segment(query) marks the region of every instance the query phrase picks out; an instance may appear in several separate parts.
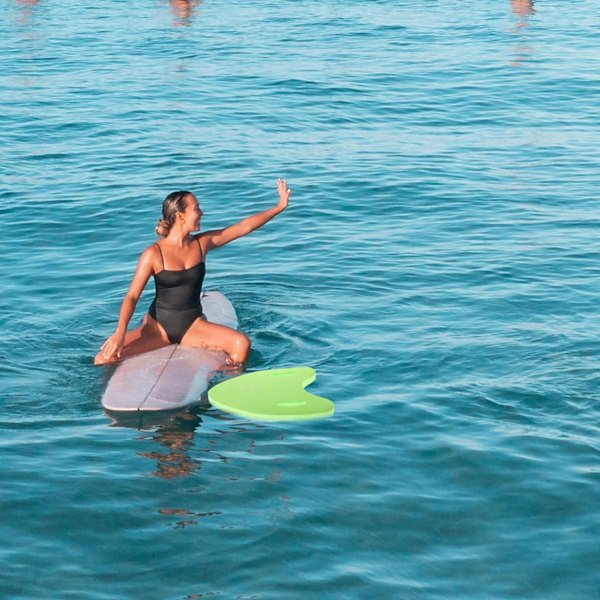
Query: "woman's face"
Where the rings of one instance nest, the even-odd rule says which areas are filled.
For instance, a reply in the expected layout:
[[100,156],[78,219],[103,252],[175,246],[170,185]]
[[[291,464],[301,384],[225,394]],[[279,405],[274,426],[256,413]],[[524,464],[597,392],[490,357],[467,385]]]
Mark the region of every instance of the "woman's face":
[[186,207],[182,214],[185,220],[185,223],[190,227],[190,231],[198,231],[200,228],[200,221],[203,214],[199,206],[198,200],[193,194],[189,194],[185,199]]

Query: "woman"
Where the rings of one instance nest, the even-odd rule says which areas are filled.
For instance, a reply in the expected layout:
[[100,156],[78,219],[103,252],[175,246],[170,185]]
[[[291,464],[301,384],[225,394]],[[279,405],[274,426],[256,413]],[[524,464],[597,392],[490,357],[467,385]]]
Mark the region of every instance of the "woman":
[[[199,230],[202,214],[196,197],[191,192],[183,191],[169,194],[163,203],[163,218],[159,220],[156,233],[163,238],[150,246],[142,253],[128,291],[122,303],[116,330],[104,343],[94,360],[94,364],[103,364],[175,343],[185,346],[199,346],[220,349],[227,353],[227,364],[238,365],[246,361],[250,348],[250,341],[246,335],[231,328],[208,322],[202,313],[200,293],[205,272],[205,258],[207,253],[259,228],[285,209],[288,205],[291,192],[285,180],[278,179],[279,202],[274,206],[223,229],[192,234]],[[155,279],[156,295],[141,325],[128,333],[127,328],[141,294],[151,276]]]

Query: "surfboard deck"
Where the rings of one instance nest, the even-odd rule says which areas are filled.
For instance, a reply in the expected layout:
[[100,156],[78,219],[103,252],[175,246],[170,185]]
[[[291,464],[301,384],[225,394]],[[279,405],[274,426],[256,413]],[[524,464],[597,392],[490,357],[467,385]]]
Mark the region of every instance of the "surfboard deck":
[[[102,405],[107,409],[113,411],[153,411],[177,409],[197,401],[207,389],[212,374],[224,365],[225,353],[195,348],[185,348],[178,345],[170,345],[165,347],[129,358],[118,365],[110,379],[102,398]],[[238,325],[235,309],[229,301],[222,293],[215,291],[203,292],[201,299],[203,311],[209,321],[234,328]]]

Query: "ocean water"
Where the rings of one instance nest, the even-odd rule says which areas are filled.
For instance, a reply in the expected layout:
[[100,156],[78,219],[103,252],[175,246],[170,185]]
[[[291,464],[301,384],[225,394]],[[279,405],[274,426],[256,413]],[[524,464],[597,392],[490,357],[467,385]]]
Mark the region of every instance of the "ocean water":
[[[352,598],[600,598],[599,217],[599,2],[517,1],[314,0],[169,2],[165,0],[0,1],[0,193],[2,288],[0,299],[0,461],[3,483],[0,499],[0,597],[10,599],[146,600]],[[253,347],[247,370],[309,364],[318,371],[311,391],[335,401],[334,417],[306,423],[259,423],[210,409],[205,398],[177,414],[140,415],[114,420],[99,403],[112,369],[93,367],[91,359],[112,328],[139,254],[153,239],[162,198],[173,189],[192,189],[200,199],[207,229],[226,225],[276,202],[276,177],[286,177],[294,193],[288,210],[257,232],[209,255],[206,289],[220,289],[232,300]],[[138,305],[136,323],[152,300],[149,288]]]

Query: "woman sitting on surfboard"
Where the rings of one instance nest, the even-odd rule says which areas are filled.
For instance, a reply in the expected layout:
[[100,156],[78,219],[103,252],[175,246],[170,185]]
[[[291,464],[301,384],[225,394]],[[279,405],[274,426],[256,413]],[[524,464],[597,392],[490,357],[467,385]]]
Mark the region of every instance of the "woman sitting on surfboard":
[[[278,179],[279,202],[271,208],[246,218],[226,228],[193,234],[200,229],[202,213],[194,193],[186,191],[173,192],[163,201],[163,218],[159,220],[156,231],[162,239],[148,247],[141,255],[129,288],[122,303],[116,330],[104,343],[94,360],[94,364],[103,364],[173,344],[221,349],[228,354],[227,364],[242,364],[249,354],[250,341],[246,335],[233,329],[207,321],[202,312],[200,294],[205,273],[205,257],[208,252],[246,235],[262,226],[287,207],[291,192],[285,180]],[[151,276],[155,279],[156,295],[140,326],[127,333],[127,328],[141,294]]]

